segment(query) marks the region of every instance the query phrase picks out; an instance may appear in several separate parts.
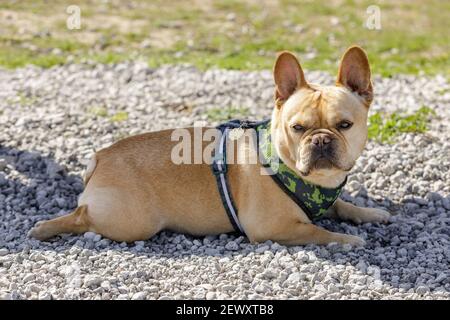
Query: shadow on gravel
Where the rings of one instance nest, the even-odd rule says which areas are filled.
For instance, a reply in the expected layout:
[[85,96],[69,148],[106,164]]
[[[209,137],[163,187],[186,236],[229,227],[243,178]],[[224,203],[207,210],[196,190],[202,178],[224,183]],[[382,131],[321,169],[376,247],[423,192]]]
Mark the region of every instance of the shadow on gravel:
[[[64,167],[50,157],[43,156],[39,153],[20,150],[0,145],[0,248],[5,247],[12,253],[33,250],[62,252],[76,246],[82,249],[96,249],[99,253],[111,250],[124,251],[153,258],[170,257],[177,259],[187,259],[190,255],[205,256],[232,257],[237,255],[260,254],[265,250],[280,251],[286,250],[292,254],[303,252],[311,258],[304,263],[310,263],[316,260],[326,260],[336,265],[351,264],[363,274],[370,275],[374,278],[395,288],[412,289],[416,291],[418,287],[426,285],[432,291],[450,291],[448,264],[450,260],[450,253],[445,248],[450,236],[449,228],[434,221],[434,217],[425,206],[414,206],[394,203],[389,199],[383,199],[383,205],[398,215],[389,225],[369,224],[358,226],[347,223],[324,219],[318,223],[328,230],[362,235],[368,243],[364,248],[347,248],[336,245],[320,247],[311,245],[286,248],[270,242],[258,245],[248,244],[247,240],[230,235],[217,237],[195,237],[179,235],[168,232],[162,232],[146,242],[129,245],[112,242],[106,238],[96,242],[81,236],[62,235],[49,242],[40,242],[26,238],[27,231],[38,221],[52,218],[70,211],[77,206],[77,198],[84,188],[81,176],[68,174]],[[425,229],[425,225],[419,221],[408,222],[408,216],[427,214],[428,223],[436,224],[432,235]],[[231,241],[237,242],[236,251],[225,250],[224,246]],[[75,165],[79,165],[76,159],[70,159]],[[356,200],[348,196],[349,200]]]

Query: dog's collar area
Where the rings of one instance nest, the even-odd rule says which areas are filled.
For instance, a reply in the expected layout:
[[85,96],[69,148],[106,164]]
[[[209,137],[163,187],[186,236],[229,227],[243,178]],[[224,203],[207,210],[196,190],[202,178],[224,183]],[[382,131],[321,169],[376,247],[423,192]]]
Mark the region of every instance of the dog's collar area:
[[256,131],[258,153],[260,162],[268,171],[269,175],[286,194],[303,210],[310,220],[315,220],[323,216],[338,198],[347,179],[337,188],[325,188],[308,182],[303,179],[293,170],[283,163],[277,154],[272,142],[270,132],[270,120],[258,122],[232,120],[228,122],[220,125],[216,128],[221,131],[221,139],[216,147],[212,165],[211,165],[213,173],[216,178],[218,189],[223,205],[232,225],[237,232],[245,235],[245,231],[239,221],[238,216],[238,212],[231,195],[227,177],[227,167],[226,154],[227,138],[230,130],[238,128],[245,129],[255,129]]
[[267,121],[256,127],[257,132],[259,153],[262,164],[268,171],[273,180],[287,193],[296,204],[300,206],[307,216],[312,220],[322,217],[334,203],[340,195],[343,188],[347,181],[347,177],[342,184],[335,188],[327,188],[313,184],[301,178],[295,171],[290,168],[280,159],[272,142],[270,131],[270,122]]

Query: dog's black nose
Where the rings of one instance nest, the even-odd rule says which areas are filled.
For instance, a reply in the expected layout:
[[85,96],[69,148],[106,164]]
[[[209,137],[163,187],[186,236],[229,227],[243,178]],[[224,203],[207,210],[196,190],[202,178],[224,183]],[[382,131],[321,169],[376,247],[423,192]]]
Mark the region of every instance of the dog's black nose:
[[317,145],[315,146],[322,147],[330,143],[332,139],[328,134],[324,133],[316,133],[312,138],[312,144]]

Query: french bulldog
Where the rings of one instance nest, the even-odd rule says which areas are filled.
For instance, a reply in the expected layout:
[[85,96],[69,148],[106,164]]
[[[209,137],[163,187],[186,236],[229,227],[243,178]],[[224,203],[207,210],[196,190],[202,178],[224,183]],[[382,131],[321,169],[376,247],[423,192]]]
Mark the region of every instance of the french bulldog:
[[[125,138],[106,148],[95,153],[87,167],[85,175],[85,189],[79,198],[78,206],[72,213],[47,221],[40,221],[30,231],[29,235],[42,241],[62,233],[78,234],[91,231],[113,240],[129,242],[148,239],[163,229],[199,236],[233,232],[233,227],[226,213],[218,191],[216,181],[208,161],[199,164],[173,163],[172,152],[177,143],[171,137],[173,130],[164,130]],[[366,53],[357,45],[346,50],[341,60],[335,85],[325,86],[307,82],[297,58],[290,52],[281,52],[278,56],[274,68],[275,96],[270,129],[272,141],[280,159],[299,176],[309,183],[327,188],[334,188],[343,183],[365,146],[368,134],[367,122],[369,107],[373,98],[370,67]],[[239,214],[239,220],[250,242],[275,241],[284,245],[325,244],[335,242],[343,244],[362,245],[366,242],[360,237],[328,231],[314,224],[296,203],[267,175],[260,174],[261,164],[243,162],[236,164],[230,164],[227,173],[231,191]],[[384,210],[372,208],[360,208],[338,198],[329,210],[328,216],[360,223],[373,222],[387,222],[390,214]],[[247,140],[238,139],[234,147],[236,152],[247,152],[254,147]],[[194,134],[195,128],[186,128],[187,132]],[[206,140],[201,146],[208,146]]]

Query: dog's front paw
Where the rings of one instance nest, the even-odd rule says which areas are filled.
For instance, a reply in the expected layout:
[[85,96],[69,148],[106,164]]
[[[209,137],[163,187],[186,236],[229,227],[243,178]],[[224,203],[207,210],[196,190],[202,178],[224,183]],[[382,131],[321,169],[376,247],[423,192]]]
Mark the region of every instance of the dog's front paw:
[[356,247],[364,246],[366,243],[367,242],[363,239],[357,236],[344,234],[341,234],[341,237],[339,242],[342,244],[349,244]]
[[386,223],[388,222],[391,215],[390,213],[384,210],[375,208],[358,208],[359,210],[350,212],[352,214],[341,214],[340,217],[346,220],[349,220],[357,224],[369,223],[373,222]]
[[362,215],[363,219],[362,222],[364,223],[368,222],[372,222],[387,223],[388,222],[391,215],[390,213],[384,210],[376,208],[367,208],[365,214]]

